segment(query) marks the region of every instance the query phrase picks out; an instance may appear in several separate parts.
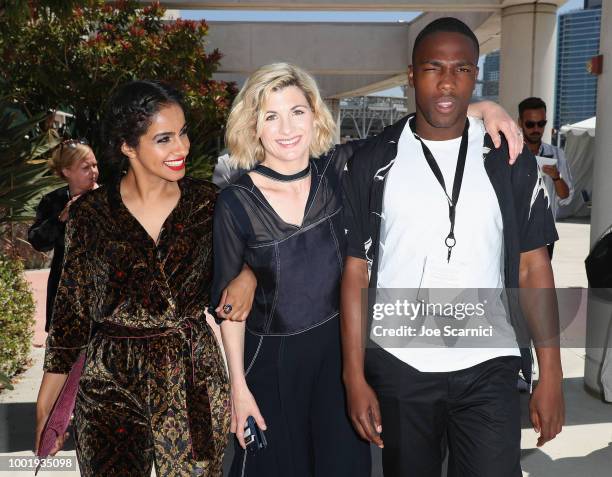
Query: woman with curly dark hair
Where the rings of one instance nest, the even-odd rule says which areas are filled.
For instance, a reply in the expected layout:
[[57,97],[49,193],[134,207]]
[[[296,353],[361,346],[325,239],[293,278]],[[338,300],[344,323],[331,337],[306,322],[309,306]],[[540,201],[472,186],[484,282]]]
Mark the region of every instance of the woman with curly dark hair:
[[[82,476],[150,475],[154,463],[158,476],[221,475],[230,417],[228,380],[220,348],[204,314],[211,281],[212,213],[216,195],[215,185],[184,176],[190,146],[180,93],[158,82],[137,81],[124,85],[110,101],[105,124],[105,141],[112,159],[128,171],[72,204],[66,232],[66,255],[47,343],[43,376],[37,404],[37,439],[70,369],[82,351],[87,355],[77,394],[74,421],[77,455]],[[235,315],[249,308],[255,285],[251,272],[246,270],[225,290]],[[53,453],[63,446],[63,437],[58,438]]]

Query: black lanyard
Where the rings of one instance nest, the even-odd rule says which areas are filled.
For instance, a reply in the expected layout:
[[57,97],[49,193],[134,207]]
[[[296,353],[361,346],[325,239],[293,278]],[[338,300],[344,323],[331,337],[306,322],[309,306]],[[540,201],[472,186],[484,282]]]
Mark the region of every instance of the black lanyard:
[[410,127],[415,137],[421,144],[424,155],[434,175],[441,186],[447,198],[449,208],[450,230],[448,235],[445,239],[445,244],[448,249],[447,262],[450,262],[452,249],[456,244],[456,239],[454,235],[455,217],[456,207],[459,197],[466,159],[467,154],[469,121],[467,118],[462,135],[457,162],[453,184],[452,197],[449,197],[446,188],[444,178],[438,165],[430,150],[416,133],[416,128],[415,121],[409,121]]

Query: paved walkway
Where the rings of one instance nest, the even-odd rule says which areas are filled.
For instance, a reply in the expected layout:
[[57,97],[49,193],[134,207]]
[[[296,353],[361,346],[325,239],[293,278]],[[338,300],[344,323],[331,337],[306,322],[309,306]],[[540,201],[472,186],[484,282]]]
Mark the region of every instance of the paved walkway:
[[[542,448],[535,448],[537,437],[525,417],[522,426],[522,457],[523,475],[531,477],[604,477],[612,474],[612,404],[606,404],[586,392],[583,385],[585,349],[562,349],[562,358],[564,369],[564,386],[566,402],[566,426],[561,434]],[[0,468],[6,465],[9,456],[31,457],[31,452],[35,419],[35,401],[42,373],[41,369],[44,350],[38,346],[44,345],[45,292],[47,271],[28,271],[28,278],[32,285],[37,303],[37,325],[32,354],[32,367],[19,378],[14,391],[0,393]],[[561,239],[556,245],[553,266],[557,287],[587,287],[587,282],[583,263],[589,249],[589,224],[561,223],[558,228]],[[373,450],[374,464],[373,477],[383,476],[380,467],[380,452]],[[0,477],[26,475],[22,472],[0,470]],[[67,448],[59,455],[74,456],[73,442],[69,442]],[[79,475],[75,472],[45,472],[49,475],[68,476]],[[527,396],[522,396],[524,416],[527,416]]]

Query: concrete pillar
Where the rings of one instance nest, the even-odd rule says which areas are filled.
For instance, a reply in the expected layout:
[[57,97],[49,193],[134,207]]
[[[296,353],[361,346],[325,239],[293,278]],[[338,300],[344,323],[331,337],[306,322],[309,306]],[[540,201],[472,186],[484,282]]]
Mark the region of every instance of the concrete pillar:
[[325,101],[329,109],[336,124],[336,130],[334,138],[334,143],[339,145],[340,141],[340,99],[326,99]]
[[410,85],[406,85],[404,91],[405,95],[407,102],[406,100],[407,113],[412,113],[416,112],[416,105],[415,94],[414,90]]
[[[612,133],[612,94],[612,29],[603,26],[612,24],[612,2],[606,0],[602,5],[600,52],[604,56],[603,73],[598,77],[597,118],[593,175],[593,183],[591,223],[591,249],[600,236],[612,223]],[[585,371],[585,387],[598,392],[606,391],[605,399],[612,402],[612,303],[597,298],[591,295],[588,302],[587,333]]]
[[[500,73],[500,104],[513,116],[518,117],[518,104],[527,97],[534,96],[542,98],[547,104],[548,115],[551,121],[554,109],[554,97],[557,42],[556,38],[557,22],[556,14],[557,6],[553,4],[531,2],[507,7],[502,9]],[[543,138],[544,142],[550,142],[551,128],[547,128]]]

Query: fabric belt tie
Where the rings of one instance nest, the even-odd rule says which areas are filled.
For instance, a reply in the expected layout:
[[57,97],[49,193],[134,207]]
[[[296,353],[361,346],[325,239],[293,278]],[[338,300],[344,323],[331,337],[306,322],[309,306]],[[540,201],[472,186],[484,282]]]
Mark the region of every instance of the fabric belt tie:
[[163,328],[141,328],[127,327],[110,323],[100,324],[95,331],[113,339],[152,339],[175,335],[179,335],[182,339],[183,345],[182,353],[186,382],[182,383],[186,391],[186,404],[191,445],[192,455],[195,461],[214,460],[219,451],[216,447],[211,431],[216,427],[217,423],[213,422],[216,413],[212,412],[211,405],[211,398],[214,394],[213,390],[208,387],[214,384],[200,371],[205,367],[199,358],[197,342],[207,334],[206,325],[195,321],[187,320],[180,325],[182,326]]

